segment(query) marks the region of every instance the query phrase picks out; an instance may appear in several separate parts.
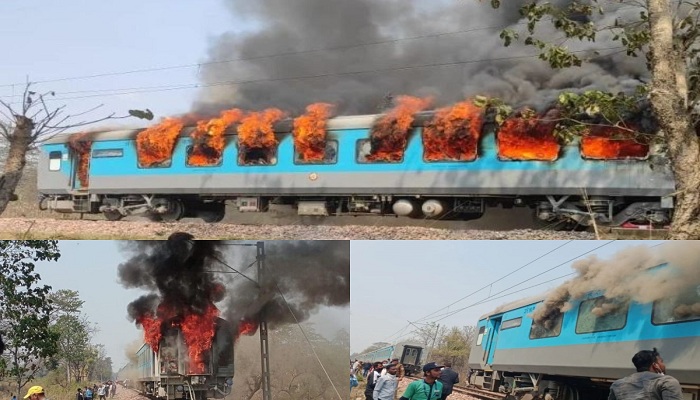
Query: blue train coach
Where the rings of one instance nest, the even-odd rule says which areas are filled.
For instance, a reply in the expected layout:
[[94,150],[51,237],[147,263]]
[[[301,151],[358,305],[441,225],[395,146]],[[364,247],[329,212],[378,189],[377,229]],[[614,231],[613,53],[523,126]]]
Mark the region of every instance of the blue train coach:
[[93,133],[86,160],[70,147],[70,134],[56,137],[42,144],[38,167],[38,190],[42,197],[40,207],[66,213],[103,213],[108,220],[117,220],[129,215],[143,215],[158,220],[172,221],[187,217],[198,217],[210,222],[220,221],[224,217],[226,201],[242,212],[264,212],[272,210],[315,216],[344,215],[385,215],[421,218],[445,218],[472,219],[481,217],[488,207],[531,207],[538,222],[571,222],[585,226],[590,225],[593,217],[598,223],[616,226],[669,223],[673,207],[672,194],[675,187],[670,169],[663,162],[653,168],[649,161],[636,159],[598,160],[583,158],[579,143],[563,144],[555,161],[515,161],[499,159],[496,132],[487,132],[479,139],[477,158],[470,161],[428,161],[421,137],[427,115],[417,117],[401,159],[394,161],[373,161],[368,156],[372,150],[370,131],[380,116],[374,115],[340,117],[329,120],[327,127],[326,156],[323,161],[304,162],[295,150],[290,121],[283,121],[274,126],[279,144],[262,160],[243,157],[237,146],[237,135],[233,128],[227,131],[226,144],[218,164],[205,166],[190,165],[189,158],[193,147],[192,128],[182,129],[170,159],[156,165],[140,165],[135,142],[138,129]]
[[[469,357],[469,366],[473,372],[470,383],[487,390],[505,392],[517,399],[531,399],[546,388],[559,400],[589,400],[606,399],[612,381],[629,375],[635,371],[631,361],[632,356],[639,351],[656,347],[667,365],[668,373],[679,380],[683,386],[686,399],[697,400],[700,393],[700,315],[691,313],[680,316],[674,312],[678,306],[700,304],[700,282],[684,292],[649,304],[618,302],[614,299],[606,299],[602,292],[592,292],[572,302],[572,308],[548,321],[545,325],[535,324],[530,316],[546,296],[527,299],[502,306],[481,318],[478,323],[478,334]],[[603,315],[594,311],[599,305],[615,303],[612,311]]]
[[423,350],[422,346],[412,342],[402,342],[385,347],[366,353],[357,356],[356,358],[364,362],[373,362],[397,359],[404,366],[406,374],[409,376],[420,372],[422,365]]

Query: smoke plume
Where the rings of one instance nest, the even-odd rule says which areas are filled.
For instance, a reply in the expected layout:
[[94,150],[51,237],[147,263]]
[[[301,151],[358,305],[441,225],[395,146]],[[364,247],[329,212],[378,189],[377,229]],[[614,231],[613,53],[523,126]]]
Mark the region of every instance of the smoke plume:
[[[572,266],[577,274],[575,278],[564,283],[550,292],[544,302],[537,306],[532,315],[533,320],[538,324],[546,326],[548,321],[552,321],[571,308],[573,301],[592,291],[602,291],[604,296],[609,300],[596,305],[592,310],[593,315],[601,316],[613,312],[628,302],[649,303],[671,297],[700,284],[700,242],[688,241],[666,243],[656,250],[645,246],[633,247],[621,251],[607,261],[594,256],[575,262]],[[676,317],[700,315],[700,303],[679,305],[674,311]],[[666,262],[672,267],[653,271],[647,269]]]
[[[225,309],[224,318],[235,324],[242,321],[258,323],[264,317],[271,328],[284,324],[295,322],[294,316],[300,322],[306,321],[320,306],[348,306],[350,298],[350,254],[348,241],[277,241],[264,243],[266,253],[264,274],[260,285],[242,278],[236,278],[224,304]],[[241,259],[250,262],[250,257]],[[247,276],[256,276],[251,273],[246,273]]]
[[[213,85],[203,90],[195,107],[197,111],[213,112],[233,106],[254,109],[277,107],[299,115],[309,103],[324,102],[337,104],[339,113],[375,113],[385,107],[387,98],[402,94],[435,98],[439,107],[478,94],[501,97],[517,107],[528,105],[542,108],[553,101],[561,91],[569,89],[577,91],[600,89],[614,92],[629,91],[648,75],[644,59],[626,57],[618,42],[612,42],[613,33],[602,31],[595,42],[567,42],[568,48],[583,57],[593,57],[591,62],[575,68],[553,70],[536,56],[536,48],[516,45],[505,48],[499,34],[503,28],[511,28],[527,37],[524,21],[517,10],[523,1],[505,1],[497,11],[485,2],[472,1],[366,0],[272,0],[246,1],[224,0],[236,20],[249,22],[254,28],[235,33],[228,32],[210,43],[208,61],[235,60],[240,61],[202,65],[201,78],[204,85],[219,82],[248,82],[231,85]],[[607,6],[605,15],[594,15],[593,22],[611,27],[616,19],[622,22],[638,18],[640,8],[624,3]],[[563,36],[544,22],[537,30],[537,36],[549,40]],[[555,0],[553,5],[566,6],[572,0]],[[600,51],[600,56],[594,56],[594,50],[612,48],[616,49]]]

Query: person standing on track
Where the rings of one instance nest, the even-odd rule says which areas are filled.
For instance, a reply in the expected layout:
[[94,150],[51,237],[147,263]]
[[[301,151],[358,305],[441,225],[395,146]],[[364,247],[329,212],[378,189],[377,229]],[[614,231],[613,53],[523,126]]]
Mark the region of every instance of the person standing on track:
[[439,380],[443,385],[443,388],[441,400],[446,400],[448,396],[452,394],[453,390],[453,386],[459,382],[459,374],[451,369],[451,363],[447,362],[449,363],[445,363],[445,368],[441,372]]
[[608,400],[634,400],[638,399],[661,400],[683,400],[682,389],[678,380],[665,374],[666,368],[664,363],[656,348],[652,350],[644,350],[636,353],[632,359],[632,362],[636,368],[637,372],[627,377],[617,380],[611,385]]
[[396,376],[397,372],[397,366],[394,364],[389,364],[385,369],[385,373],[380,376],[375,386],[373,393],[373,400],[394,400],[398,385],[398,380]]
[[441,370],[443,366],[438,365],[433,362],[423,365],[424,379],[415,381],[408,385],[400,400],[439,400],[442,395],[443,385],[438,379],[441,374]]

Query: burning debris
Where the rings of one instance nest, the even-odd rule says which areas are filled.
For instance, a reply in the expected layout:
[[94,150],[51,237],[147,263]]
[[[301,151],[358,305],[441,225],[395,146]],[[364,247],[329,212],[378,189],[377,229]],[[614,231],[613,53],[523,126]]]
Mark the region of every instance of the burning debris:
[[68,140],[68,146],[77,156],[77,162],[78,166],[77,175],[81,188],[87,188],[89,184],[89,170],[90,156],[92,145],[89,132],[84,132],[71,135]]
[[153,167],[170,160],[178,137],[184,125],[182,119],[174,118],[165,118],[162,122],[146,129],[142,131],[137,135],[136,142],[139,165],[143,167]]
[[526,108],[508,118],[498,130],[496,136],[499,159],[504,160],[535,161],[555,161],[558,157],[561,146],[554,134],[555,122],[557,111],[553,109],[548,112],[542,117],[538,117],[534,111]]
[[244,114],[242,110],[236,109],[222,111],[220,117],[207,120],[201,120],[197,122],[196,128],[192,133],[193,146],[191,151],[188,155],[188,164],[195,166],[214,166],[220,163],[225,145],[225,139],[224,135],[228,127],[242,119]]
[[327,121],[333,110],[333,105],[325,103],[316,103],[309,105],[306,109],[307,113],[299,117],[294,120],[294,145],[300,161],[305,162],[318,162],[323,161],[326,157],[326,129]]
[[605,160],[644,159],[648,156],[650,146],[645,140],[634,132],[635,128],[631,126],[627,127],[592,126],[585,135],[581,138],[581,153],[583,157],[588,159]]
[[253,112],[243,118],[238,128],[239,160],[239,165],[254,165],[256,164],[267,165],[275,163],[276,147],[278,142],[275,136],[273,125],[287,115],[282,111],[275,108],[271,108],[260,112]]
[[[606,300],[596,304],[591,312],[600,317],[614,312],[632,301],[643,304],[670,300],[668,313],[678,318],[700,315],[700,243],[691,242],[665,243],[657,253],[645,246],[626,249],[618,253],[611,260],[602,260],[594,256],[575,262],[572,266],[577,273],[576,277],[553,290],[542,303],[538,305],[532,315],[534,322],[541,326],[548,326],[563,313],[571,309],[573,301],[580,299],[588,292],[600,291]],[[649,269],[663,263],[669,263],[669,268]],[[686,292],[691,293],[687,296],[681,295]]]
[[144,339],[154,351],[158,351],[163,335],[169,328],[180,327],[189,353],[189,369],[191,373],[203,373],[206,352],[210,349],[215,332],[215,327],[219,312],[214,303],[222,300],[225,293],[223,284],[215,280],[214,276],[206,272],[220,255],[217,242],[205,241],[194,242],[189,234],[175,233],[166,241],[155,241],[138,242],[131,244],[138,253],[118,268],[120,281],[127,288],[138,287],[157,292],[140,297],[128,306],[129,317],[144,328]]
[[464,101],[453,106],[438,110],[434,118],[423,130],[424,160],[429,161],[474,161],[477,157],[478,145],[482,130],[484,115],[484,110],[470,101]]
[[414,114],[428,108],[432,102],[432,98],[421,98],[409,96],[399,96],[396,102],[396,106],[378,121],[372,129],[370,135],[371,151],[366,157],[368,161],[383,161],[394,162],[402,160],[407,143],[408,135],[412,128],[412,124],[414,120]]

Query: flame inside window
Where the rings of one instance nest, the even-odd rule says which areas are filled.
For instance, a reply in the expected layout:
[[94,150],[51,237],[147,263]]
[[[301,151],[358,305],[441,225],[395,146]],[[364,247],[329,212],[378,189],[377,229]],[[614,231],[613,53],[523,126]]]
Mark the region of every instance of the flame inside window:
[[230,109],[222,112],[220,117],[209,120],[198,121],[196,129],[192,132],[193,147],[188,151],[187,160],[187,164],[191,166],[216,166],[221,164],[223,151],[225,146],[225,133],[227,128],[233,124],[241,120],[243,116],[243,112],[238,109]]
[[275,109],[268,109],[261,112],[251,113],[242,120],[238,128],[239,158],[238,156],[239,165],[271,165],[276,164],[277,146],[278,142],[273,129],[273,124],[281,119],[286,115],[281,110]]
[[170,165],[172,154],[178,137],[184,125],[180,119],[172,118],[165,118],[161,123],[139,132],[136,139],[137,151],[139,166],[144,167],[156,167]]
[[525,117],[520,115],[516,115],[507,119],[499,129],[496,135],[499,159],[504,160],[531,161],[555,161],[558,157],[561,147],[560,143],[554,135],[555,123],[535,117]]
[[587,159],[606,160],[645,159],[649,153],[649,144],[641,137],[636,138],[634,132],[629,129],[613,127],[599,126],[595,126],[590,128],[581,140],[581,153],[583,157]]
[[433,99],[407,96],[399,96],[397,99],[397,105],[389,112],[380,119],[372,128],[370,132],[370,141],[371,149],[369,154],[365,157],[368,162],[376,161],[383,162],[398,162],[402,160],[414,118],[414,114],[427,108],[431,103]]
[[326,150],[327,146],[327,121],[333,109],[332,104],[320,103],[310,104],[306,109],[307,113],[295,119],[293,132],[295,149],[298,154],[297,163],[323,163],[327,158],[327,154]]
[[476,106],[471,102],[467,101],[456,104],[452,107],[439,110],[434,118],[423,130],[424,161],[474,161],[477,157],[479,139],[481,135],[483,120],[483,109]]

